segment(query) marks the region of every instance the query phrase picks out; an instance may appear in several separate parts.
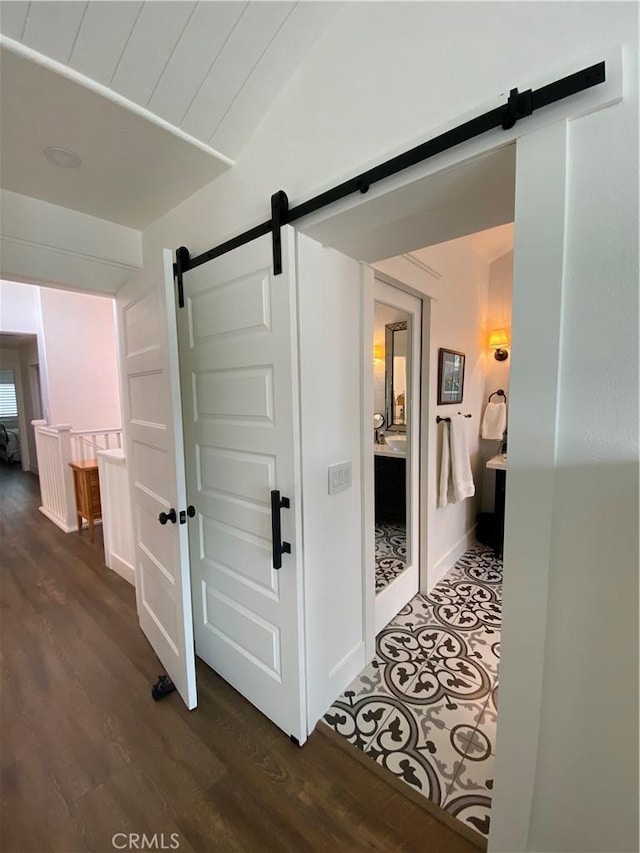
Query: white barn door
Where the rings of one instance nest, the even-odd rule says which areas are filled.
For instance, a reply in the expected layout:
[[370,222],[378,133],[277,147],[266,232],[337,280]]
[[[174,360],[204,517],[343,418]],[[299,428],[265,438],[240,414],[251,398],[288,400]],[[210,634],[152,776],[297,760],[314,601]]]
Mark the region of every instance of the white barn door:
[[[188,496],[197,513],[190,523],[191,565],[196,653],[285,732],[302,742],[307,738],[304,678],[299,423],[297,369],[296,278],[293,228],[285,227],[282,232],[283,273],[274,277],[271,236],[267,235],[184,274],[185,308],[178,311]],[[273,565],[271,495],[273,489],[289,500],[289,507],[281,509],[282,537],[290,546],[279,570]]]
[[[179,512],[186,509],[186,497],[173,276],[171,251],[164,250],[162,262],[135,274],[117,294],[117,307],[125,441],[133,516],[137,610],[141,627],[188,708],[192,710],[197,704],[187,525],[179,523]],[[163,525],[159,519],[161,512],[167,517]]]

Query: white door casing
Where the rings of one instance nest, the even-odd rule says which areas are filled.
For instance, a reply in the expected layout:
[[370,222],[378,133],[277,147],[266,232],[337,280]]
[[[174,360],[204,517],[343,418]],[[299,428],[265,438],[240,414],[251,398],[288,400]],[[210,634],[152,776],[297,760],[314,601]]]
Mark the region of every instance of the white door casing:
[[[409,340],[407,366],[407,442],[406,471],[407,493],[407,568],[375,597],[375,630],[376,636],[419,590],[420,570],[420,524],[421,520],[419,479],[420,473],[420,445],[421,375],[422,301],[418,297],[392,286],[376,277],[374,281],[374,293],[375,301],[400,309],[408,315]],[[374,530],[368,534],[374,537]],[[373,346],[371,341],[370,352]]]
[[159,523],[159,513],[186,509],[186,495],[172,261],[171,251],[165,249],[161,262],[137,272],[117,294],[117,308],[124,432],[134,529],[136,597],[140,626],[189,709],[197,704],[187,524]]
[[[188,496],[197,513],[190,523],[192,587],[196,653],[284,731],[303,743],[307,736],[305,703],[299,417],[297,370],[296,277],[293,228],[282,229],[283,272],[273,276],[271,236],[264,236],[184,274],[185,308],[177,312],[182,384]],[[270,493],[276,489],[290,500],[290,508],[281,510],[283,537],[291,546],[291,554],[284,554],[280,571],[273,568]]]

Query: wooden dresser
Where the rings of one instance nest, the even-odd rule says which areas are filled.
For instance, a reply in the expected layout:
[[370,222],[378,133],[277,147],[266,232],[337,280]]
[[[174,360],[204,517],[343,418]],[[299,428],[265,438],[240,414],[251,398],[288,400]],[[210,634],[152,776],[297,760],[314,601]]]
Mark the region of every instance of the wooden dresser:
[[88,522],[90,542],[94,537],[94,520],[102,518],[98,468],[97,460],[87,460],[68,463],[73,471],[76,508],[78,520],[78,529],[82,530],[83,518]]

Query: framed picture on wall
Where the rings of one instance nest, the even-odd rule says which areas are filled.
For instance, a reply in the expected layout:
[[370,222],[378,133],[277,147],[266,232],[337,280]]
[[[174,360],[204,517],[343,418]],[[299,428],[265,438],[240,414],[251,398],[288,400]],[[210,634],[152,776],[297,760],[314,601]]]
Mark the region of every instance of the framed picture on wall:
[[463,401],[465,354],[461,352],[440,348],[438,366],[438,396],[437,405],[458,404]]

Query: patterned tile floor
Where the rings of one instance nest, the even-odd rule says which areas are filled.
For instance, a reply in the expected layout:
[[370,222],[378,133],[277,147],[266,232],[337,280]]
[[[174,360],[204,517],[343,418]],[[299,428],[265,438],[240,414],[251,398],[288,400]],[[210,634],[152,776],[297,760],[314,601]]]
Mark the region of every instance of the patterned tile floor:
[[376,565],[375,582],[376,595],[394,580],[406,567],[406,526],[396,521],[377,520],[375,527],[375,561]]
[[491,551],[478,544],[465,554],[428,596],[418,594],[376,638],[376,658],[332,705],[323,721],[372,758],[485,837],[489,831],[497,714],[502,590],[502,564]]

